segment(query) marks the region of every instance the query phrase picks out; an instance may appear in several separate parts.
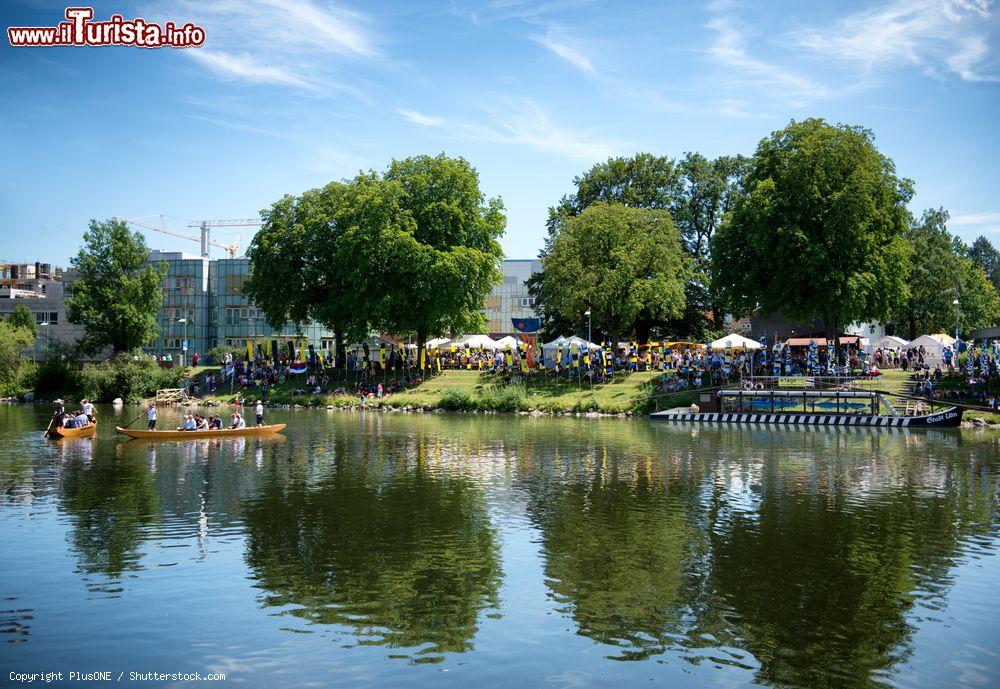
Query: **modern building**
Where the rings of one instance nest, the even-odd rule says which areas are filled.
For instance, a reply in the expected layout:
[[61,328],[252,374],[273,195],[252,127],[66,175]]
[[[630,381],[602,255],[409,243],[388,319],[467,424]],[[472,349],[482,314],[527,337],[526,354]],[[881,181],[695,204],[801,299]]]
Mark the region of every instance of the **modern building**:
[[38,336],[32,349],[25,353],[31,358],[40,360],[48,349],[56,347],[58,343],[70,345],[82,335],[82,329],[69,323],[65,305],[67,284],[64,280],[71,275],[57,266],[38,262],[32,263],[0,263],[0,318],[5,318],[20,306],[28,308],[34,315],[38,328]]
[[[183,352],[188,362],[195,352],[202,356],[218,345],[243,350],[247,343],[276,338],[301,339],[322,351],[333,351],[335,338],[332,332],[315,323],[302,326],[300,336],[291,323],[276,331],[268,325],[263,315],[242,292],[250,273],[249,258],[211,259],[184,252],[150,250],[149,262],[168,267],[163,286],[164,299],[159,314],[159,335],[146,349],[154,355],[170,354],[175,361],[180,361]],[[0,264],[0,317],[5,317],[20,305],[26,306],[34,313],[39,326],[39,336],[30,355],[37,359],[57,343],[70,345],[82,335],[82,328],[68,323],[65,302],[72,292],[74,272],[37,264]],[[489,322],[489,332],[494,338],[514,333],[512,318],[534,317],[533,301],[525,282],[541,269],[541,261],[512,259],[503,261],[503,281],[492,290],[486,301],[484,311]]]
[[161,307],[159,337],[146,349],[156,355],[168,354],[179,361],[186,341],[186,359],[198,353],[202,356],[216,346],[244,349],[247,343],[276,338],[302,339],[320,349],[332,346],[333,333],[315,324],[304,325],[300,337],[291,323],[276,331],[268,325],[263,315],[243,293],[244,285],[250,274],[249,260],[245,258],[223,259],[209,259],[181,252],[154,251],[150,251],[149,262],[166,264],[168,270],[164,285],[164,300]]
[[530,277],[542,269],[541,261],[537,259],[508,259],[503,261],[503,281],[495,287],[487,297],[484,311],[488,320],[488,330],[491,337],[499,337],[514,334],[512,319],[535,317],[534,298],[529,294],[526,282]]

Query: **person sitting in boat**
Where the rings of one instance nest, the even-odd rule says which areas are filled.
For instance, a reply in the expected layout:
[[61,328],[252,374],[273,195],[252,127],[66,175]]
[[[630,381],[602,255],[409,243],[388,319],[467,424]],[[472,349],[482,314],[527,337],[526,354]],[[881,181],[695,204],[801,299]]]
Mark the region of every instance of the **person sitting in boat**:
[[209,425],[208,420],[204,417],[198,415],[196,418],[196,430],[209,430]]
[[246,423],[242,415],[235,411],[231,416],[231,425],[232,429],[241,429],[246,428]]
[[222,430],[222,419],[218,414],[214,414],[209,424],[211,429],[216,430]]
[[184,426],[182,430],[187,431],[192,431],[197,430],[197,424],[195,420],[193,415],[186,415],[185,420]]
[[76,424],[75,425],[76,428],[83,428],[87,427],[90,423],[89,417],[85,414],[83,410],[79,410],[76,414],[75,419]]

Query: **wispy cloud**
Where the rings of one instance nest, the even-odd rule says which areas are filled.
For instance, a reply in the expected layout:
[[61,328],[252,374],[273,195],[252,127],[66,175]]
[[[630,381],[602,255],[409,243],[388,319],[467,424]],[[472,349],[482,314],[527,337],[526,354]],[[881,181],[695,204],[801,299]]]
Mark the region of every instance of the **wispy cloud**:
[[1000,212],[980,212],[974,213],[957,215],[950,218],[949,223],[950,226],[959,228],[959,232],[964,235],[969,236],[979,234],[985,234],[1000,233]]
[[275,84],[295,87],[308,90],[316,90],[318,85],[294,74],[284,68],[262,63],[248,53],[238,54],[202,49],[189,51],[190,56],[220,77],[227,79],[237,79],[256,84]]
[[821,57],[860,66],[866,70],[899,65],[916,65],[933,75],[953,74],[966,81],[998,81],[999,75],[982,71],[989,55],[988,36],[995,27],[990,23],[992,0],[893,0],[880,6],[849,15],[829,26],[797,30],[790,35],[794,43]]
[[536,103],[528,98],[508,103],[506,109],[489,111],[489,121],[484,124],[458,119],[450,119],[402,109],[397,111],[404,119],[425,128],[438,132],[442,136],[511,145],[523,146],[584,162],[594,162],[629,150],[629,146],[621,142],[600,139],[588,131],[576,131],[560,126]]
[[275,85],[315,94],[336,91],[363,98],[358,88],[338,82],[335,76],[340,66],[337,60],[372,61],[381,58],[371,26],[372,22],[364,15],[335,4],[308,0],[170,0],[144,9],[145,15],[158,20],[195,21],[205,27],[207,36],[205,47],[183,51],[184,55],[208,68],[210,74],[229,81],[238,80],[246,83]]
[[569,40],[560,29],[553,27],[544,35],[531,35],[531,39],[538,43],[563,60],[567,62],[591,78],[597,78],[597,73],[591,61],[578,47],[571,45]]
[[[712,17],[706,26],[717,34],[709,49],[710,56],[719,64],[732,71],[730,80],[738,85],[767,90],[760,95],[774,95],[789,99],[793,105],[800,106],[810,101],[829,98],[835,93],[828,87],[792,69],[775,62],[770,62],[753,55],[747,46],[748,42],[743,29],[736,18],[726,13],[719,13]],[[726,9],[727,5],[716,4],[712,7]]]

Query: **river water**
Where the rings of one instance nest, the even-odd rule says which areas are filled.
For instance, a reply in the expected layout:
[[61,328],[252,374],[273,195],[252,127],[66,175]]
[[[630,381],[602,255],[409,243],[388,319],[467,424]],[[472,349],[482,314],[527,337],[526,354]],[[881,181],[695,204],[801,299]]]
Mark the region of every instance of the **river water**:
[[[269,412],[269,421],[288,421],[285,438],[151,443],[118,440],[112,426],[137,413],[103,408],[94,440],[40,441],[49,410],[42,407],[1,406],[0,411],[0,683],[8,685],[10,672],[110,672],[127,684],[131,672],[219,673],[245,687],[620,687],[624,686],[953,687],[1000,687],[1000,435],[969,431],[908,431],[697,426],[633,420],[287,410]],[[142,685],[184,686],[168,678]],[[176,420],[163,411],[161,428]]]

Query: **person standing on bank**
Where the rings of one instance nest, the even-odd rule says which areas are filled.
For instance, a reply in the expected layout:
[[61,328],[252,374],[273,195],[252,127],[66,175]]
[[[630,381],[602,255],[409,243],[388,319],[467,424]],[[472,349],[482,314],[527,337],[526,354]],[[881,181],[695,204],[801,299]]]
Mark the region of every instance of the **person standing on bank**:
[[256,402],[255,410],[256,416],[256,426],[264,426],[264,408],[262,403],[259,398]]
[[156,408],[154,403],[150,402],[146,413],[148,421],[148,430],[155,430],[157,418]]

